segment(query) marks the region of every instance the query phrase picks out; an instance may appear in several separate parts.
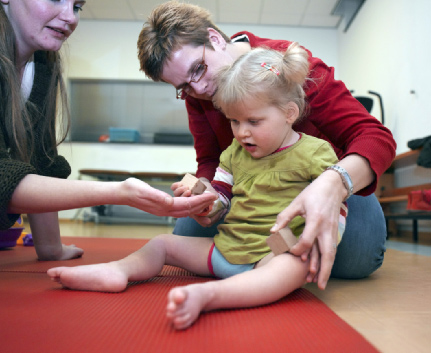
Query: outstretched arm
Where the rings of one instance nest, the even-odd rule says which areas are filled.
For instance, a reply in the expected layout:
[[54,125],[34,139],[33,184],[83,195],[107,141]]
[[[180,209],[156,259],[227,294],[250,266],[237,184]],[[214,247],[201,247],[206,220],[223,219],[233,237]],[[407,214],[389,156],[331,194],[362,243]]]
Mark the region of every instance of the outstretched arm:
[[23,178],[14,192],[8,208],[8,213],[42,213],[107,204],[128,205],[159,216],[184,217],[200,211],[212,203],[216,197],[209,194],[205,194],[191,198],[174,198],[168,194],[152,187],[141,180],[130,178],[121,182],[104,182],[60,179],[40,176],[32,173]]

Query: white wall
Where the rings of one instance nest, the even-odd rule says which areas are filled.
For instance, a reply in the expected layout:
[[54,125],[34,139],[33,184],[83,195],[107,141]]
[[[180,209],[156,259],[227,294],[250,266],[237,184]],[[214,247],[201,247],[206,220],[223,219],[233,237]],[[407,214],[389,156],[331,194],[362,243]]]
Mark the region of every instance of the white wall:
[[230,36],[238,32],[246,30],[260,37],[274,39],[282,39],[297,42],[312,52],[314,56],[318,57],[324,61],[327,65],[335,67],[337,75],[339,62],[338,57],[338,38],[336,29],[318,28],[303,28],[275,26],[244,26],[220,24],[218,27]]
[[[431,0],[367,0],[347,33],[342,33],[343,25],[338,32],[339,50],[339,76],[349,88],[358,92],[376,91],[382,95],[385,111],[386,126],[391,130],[398,145],[397,154],[408,150],[407,141],[431,135],[431,87],[429,83],[431,76],[431,67],[429,61],[431,54],[430,38],[431,24],[429,17],[431,10]],[[400,187],[429,182],[431,177],[431,169],[413,165],[398,170],[395,174],[395,185]],[[411,231],[411,221],[397,222],[398,228]],[[421,231],[430,231],[431,222],[423,221],[419,223]],[[402,212],[405,208],[405,204],[399,204],[392,210]]]
[[139,63],[137,57],[137,40],[142,24],[138,22],[94,21],[81,20],[73,35],[68,40],[68,45],[65,46],[66,52],[65,59],[67,66],[65,74],[70,78],[99,79],[109,79],[140,80],[145,79],[144,74],[139,71]]
[[397,154],[408,150],[407,141],[431,135],[431,87],[429,83],[431,76],[431,66],[429,62],[431,55],[431,48],[429,36],[431,32],[431,23],[428,18],[431,11],[431,0],[369,0],[364,4],[347,33],[342,32],[343,26],[340,26],[338,35],[339,53],[339,78],[344,81],[349,89],[354,89],[357,93],[372,90],[382,94],[385,111],[386,126],[390,128],[398,145]]
[[[68,41],[65,47],[67,55],[64,55],[67,64],[66,75],[70,78],[142,80],[146,77],[139,70],[139,64],[137,56],[137,39],[142,27],[142,22],[100,21],[81,20],[75,32]],[[323,60],[329,65],[336,67],[338,63],[337,40],[337,31],[333,29],[324,29],[300,28],[276,26],[247,26],[227,25],[223,24],[218,26],[229,36],[239,31],[246,30],[259,36],[274,39],[285,39],[293,41],[297,41]]]

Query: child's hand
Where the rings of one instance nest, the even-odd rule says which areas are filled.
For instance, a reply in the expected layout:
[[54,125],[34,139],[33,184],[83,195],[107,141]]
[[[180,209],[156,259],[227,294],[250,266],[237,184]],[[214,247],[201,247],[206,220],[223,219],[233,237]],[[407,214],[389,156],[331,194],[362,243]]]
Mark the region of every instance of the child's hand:
[[209,193],[210,194],[217,195],[217,199],[200,213],[190,216],[194,219],[202,226],[206,227],[210,227],[221,219],[227,212],[226,206],[223,203],[218,197],[219,196],[214,189],[210,188],[214,191],[207,191],[203,194]]
[[[211,204],[193,214],[193,213],[189,216],[192,218],[203,227],[209,227],[216,223],[221,217],[224,213],[221,206],[216,203],[216,209],[214,209],[215,204]],[[183,185],[181,181],[172,184],[171,189],[174,193],[174,197],[196,197],[191,192],[191,191],[188,187]],[[216,198],[215,201],[218,201],[218,194],[216,190],[212,187],[210,182],[204,178],[199,179],[206,185],[206,191],[202,194],[205,195],[211,194]]]
[[[200,213],[195,216],[203,216],[212,217],[219,213],[223,213],[224,215],[225,207],[223,203],[222,203],[220,199],[216,199],[213,204],[204,209],[201,213]],[[207,191],[205,192],[209,192],[211,191]]]
[[181,182],[176,182],[171,185],[171,189],[174,193],[174,196],[177,197],[189,197],[191,196],[191,192],[189,188],[185,186],[182,185]]
[[218,213],[210,217],[209,216],[205,216],[191,215],[190,217],[192,218],[203,227],[210,227],[220,220],[221,216],[221,212]]

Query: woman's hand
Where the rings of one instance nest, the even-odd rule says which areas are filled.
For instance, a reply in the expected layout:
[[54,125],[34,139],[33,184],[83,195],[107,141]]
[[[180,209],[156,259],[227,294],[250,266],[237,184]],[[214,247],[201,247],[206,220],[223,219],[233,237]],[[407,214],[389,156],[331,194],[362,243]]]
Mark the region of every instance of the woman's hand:
[[205,193],[201,195],[190,197],[173,197],[162,191],[154,188],[142,181],[134,178],[130,178],[121,183],[121,190],[125,195],[127,202],[123,203],[128,205],[158,216],[168,216],[176,218],[190,216],[199,213],[204,209],[214,202],[216,198],[213,194]]
[[[84,250],[75,246],[74,244],[68,245],[66,245],[62,244],[62,251],[60,256],[57,260],[67,260],[77,258],[82,256],[84,252]],[[41,259],[39,258],[39,260],[43,260]]]
[[74,244],[70,245],[59,244],[59,246],[51,246],[47,245],[43,247],[38,246],[36,250],[38,256],[38,260],[43,261],[60,261],[73,259],[78,258],[82,256],[84,252],[84,250],[75,246]]
[[336,172],[328,171],[322,174],[297,196],[286,209],[281,212],[277,217],[276,225],[270,231],[276,231],[287,226],[290,221],[296,216],[301,216],[305,218],[305,227],[299,241],[290,251],[293,255],[300,256],[304,262],[310,257],[310,269],[307,278],[307,282],[316,281],[316,275],[319,288],[325,289],[330,275],[335,258],[338,239],[338,222],[340,211],[340,206],[347,192],[342,183],[339,175]]
[[315,282],[315,284],[318,280],[318,276],[320,267],[320,253],[319,251],[318,244],[315,242],[312,247],[309,255],[310,261],[309,274],[308,272],[307,279],[307,283]]

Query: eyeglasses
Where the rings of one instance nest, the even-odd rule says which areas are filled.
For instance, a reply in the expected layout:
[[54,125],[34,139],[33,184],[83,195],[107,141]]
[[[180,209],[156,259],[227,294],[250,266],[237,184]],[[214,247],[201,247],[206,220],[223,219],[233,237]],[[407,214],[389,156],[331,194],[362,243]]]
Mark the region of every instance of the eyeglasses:
[[197,83],[203,78],[207,71],[208,66],[205,62],[205,44],[203,47],[203,52],[202,61],[196,65],[193,69],[191,73],[191,77],[190,81],[181,88],[176,90],[176,98],[178,99],[182,99],[184,100],[190,93],[192,89],[191,85],[190,85],[193,81],[193,83]]

